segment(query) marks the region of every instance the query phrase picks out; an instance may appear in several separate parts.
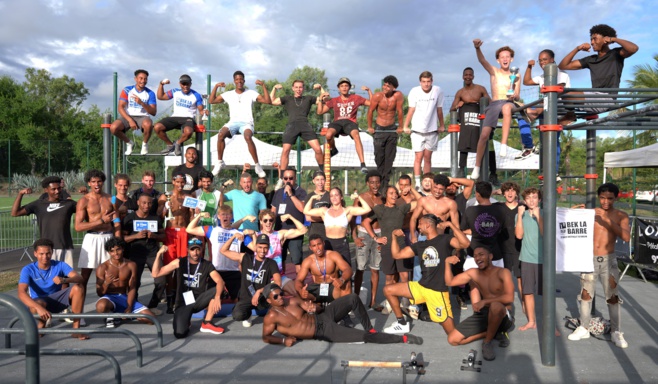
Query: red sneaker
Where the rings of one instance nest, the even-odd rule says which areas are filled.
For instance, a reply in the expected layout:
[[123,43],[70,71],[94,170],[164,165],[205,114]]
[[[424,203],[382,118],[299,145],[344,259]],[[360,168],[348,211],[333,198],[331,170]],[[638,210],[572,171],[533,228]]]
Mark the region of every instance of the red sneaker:
[[200,329],[200,332],[216,334],[221,334],[225,331],[224,330],[223,328],[215,325],[210,322],[202,322]]

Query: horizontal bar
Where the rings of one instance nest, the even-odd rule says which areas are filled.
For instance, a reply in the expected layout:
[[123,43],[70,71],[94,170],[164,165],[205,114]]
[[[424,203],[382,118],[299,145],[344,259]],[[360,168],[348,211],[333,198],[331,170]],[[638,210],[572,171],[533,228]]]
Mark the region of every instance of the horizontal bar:
[[658,93],[658,88],[564,88],[564,92],[622,92],[626,92],[639,94],[651,92]]
[[408,363],[396,362],[388,362],[366,361],[342,361],[341,364],[342,367],[355,367],[378,368],[402,368],[409,365]]

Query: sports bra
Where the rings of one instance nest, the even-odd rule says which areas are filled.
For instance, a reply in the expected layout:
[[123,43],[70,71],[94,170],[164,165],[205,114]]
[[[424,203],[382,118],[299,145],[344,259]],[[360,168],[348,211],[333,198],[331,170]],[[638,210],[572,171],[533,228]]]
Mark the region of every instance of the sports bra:
[[341,227],[348,228],[349,224],[346,214],[345,208],[343,209],[342,214],[337,217],[334,217],[329,214],[329,210],[328,208],[324,215],[323,219],[325,227]]

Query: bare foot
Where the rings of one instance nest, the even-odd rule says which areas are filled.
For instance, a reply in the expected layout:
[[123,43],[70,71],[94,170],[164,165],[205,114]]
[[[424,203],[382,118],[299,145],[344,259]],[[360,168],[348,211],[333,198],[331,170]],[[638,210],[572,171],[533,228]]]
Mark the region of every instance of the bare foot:
[[555,335],[556,337],[560,337],[561,335],[561,334],[558,329],[555,329]]
[[536,329],[536,323],[534,322],[528,322],[527,324],[519,328],[519,330],[524,331],[530,329]]
[[72,334],[71,337],[73,338],[77,338],[79,340],[88,340],[90,338],[89,335],[83,334]]

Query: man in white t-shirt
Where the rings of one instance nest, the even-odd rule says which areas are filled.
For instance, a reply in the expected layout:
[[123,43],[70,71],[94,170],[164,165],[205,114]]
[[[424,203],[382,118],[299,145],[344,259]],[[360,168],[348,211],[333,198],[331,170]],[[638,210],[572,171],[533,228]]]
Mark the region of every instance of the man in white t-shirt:
[[[443,92],[439,86],[434,86],[432,73],[428,71],[424,71],[419,75],[420,86],[412,88],[408,96],[408,101],[409,109],[403,126],[404,133],[411,135],[412,149],[415,153],[414,166],[414,175],[416,188],[420,189],[421,174],[430,173],[432,152],[436,150],[438,146],[438,132],[444,132],[445,128],[442,107],[444,96]],[[423,163],[423,171],[421,172],[421,163]],[[412,127],[409,127],[410,122]]]
[[[197,113],[204,114],[204,105],[202,96],[191,88],[192,80],[189,75],[184,74],[179,79],[180,88],[175,88],[165,93],[164,88],[164,84],[169,84],[169,80],[165,79],[160,82],[157,92],[157,96],[158,100],[173,100],[173,112],[171,116],[161,119],[155,126],[155,131],[159,138],[165,142],[166,148],[160,153],[166,155],[172,153],[177,156],[181,155],[181,147],[185,141],[189,139],[194,131],[196,126],[195,117]],[[174,143],[168,138],[166,132],[173,129],[182,129],[181,137]]]
[[155,115],[157,111],[156,98],[155,93],[146,86],[149,74],[145,69],[139,69],[134,72],[135,84],[125,87],[119,96],[118,109],[120,117],[111,124],[110,129],[111,133],[126,144],[125,156],[131,154],[135,143],[126,136],[125,132],[129,129],[135,130],[139,128],[143,133],[143,140],[141,154],[148,154],[148,143],[151,133],[153,127],[153,123],[150,117]]
[[258,157],[255,145],[252,139],[254,132],[254,121],[252,107],[254,102],[266,104],[271,104],[271,99],[265,84],[262,80],[256,80],[255,84],[262,87],[263,91],[262,95],[253,90],[246,90],[244,86],[245,82],[244,73],[240,71],[236,71],[233,75],[235,90],[230,91],[217,95],[218,88],[226,86],[224,82],[217,83],[210,94],[209,99],[209,104],[219,104],[223,102],[227,103],[229,107],[229,113],[230,119],[221,129],[217,138],[217,147],[218,161],[212,171],[215,176],[224,168],[225,164],[223,160],[223,155],[225,147],[225,138],[232,137],[237,134],[243,134],[249,151],[255,163],[255,170],[259,177],[265,177],[266,175],[259,163]]

